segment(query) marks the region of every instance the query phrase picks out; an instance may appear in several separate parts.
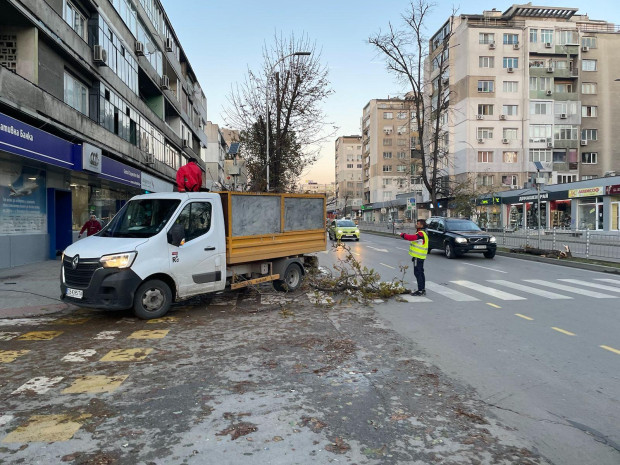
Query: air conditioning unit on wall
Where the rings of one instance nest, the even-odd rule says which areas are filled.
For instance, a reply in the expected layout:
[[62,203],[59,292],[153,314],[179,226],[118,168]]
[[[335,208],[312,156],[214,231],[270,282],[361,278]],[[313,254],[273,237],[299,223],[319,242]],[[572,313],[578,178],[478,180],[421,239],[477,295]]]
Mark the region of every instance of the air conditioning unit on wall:
[[587,139],[583,139],[580,141],[580,145],[582,146],[586,146],[588,145],[588,141]]
[[496,47],[495,42],[490,42],[489,45],[489,49],[495,49]]
[[503,114],[499,116],[499,119],[502,120],[506,120],[506,115],[503,115]]
[[547,96],[551,96],[552,95],[552,91],[551,90],[547,90],[546,93]]
[[484,119],[484,115],[480,114],[477,114],[476,117],[479,121],[480,120]]
[[93,52],[93,61],[99,65],[106,65],[107,63],[107,51],[100,45],[94,45]]
[[582,46],[581,51],[584,52],[588,52],[589,50],[589,46]]
[[139,41],[136,41],[135,44],[135,51],[136,55],[140,56],[144,56],[144,46],[143,42]]
[[548,42],[545,43],[545,48],[552,48],[552,43]]
[[162,75],[160,82],[160,87],[163,89],[169,89],[170,87],[170,81],[168,76],[166,75]]

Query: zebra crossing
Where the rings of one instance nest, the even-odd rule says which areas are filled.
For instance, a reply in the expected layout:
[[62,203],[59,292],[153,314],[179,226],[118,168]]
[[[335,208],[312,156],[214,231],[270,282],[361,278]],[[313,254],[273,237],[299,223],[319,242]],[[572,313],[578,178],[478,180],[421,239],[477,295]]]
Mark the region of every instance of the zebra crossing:
[[[489,297],[504,301],[522,301],[531,298],[543,298],[553,300],[571,300],[575,298],[573,294],[586,297],[600,299],[618,299],[620,291],[620,279],[599,278],[594,280],[599,282],[592,282],[574,279],[543,280],[539,279],[523,279],[522,283],[498,279],[486,280],[483,284],[467,280],[454,280],[446,283],[426,282],[427,295],[420,297],[405,295],[401,296],[407,301],[419,303],[424,302],[432,302],[438,298],[444,297],[453,301],[462,302],[474,302]],[[551,288],[555,291],[551,291],[544,288]]]

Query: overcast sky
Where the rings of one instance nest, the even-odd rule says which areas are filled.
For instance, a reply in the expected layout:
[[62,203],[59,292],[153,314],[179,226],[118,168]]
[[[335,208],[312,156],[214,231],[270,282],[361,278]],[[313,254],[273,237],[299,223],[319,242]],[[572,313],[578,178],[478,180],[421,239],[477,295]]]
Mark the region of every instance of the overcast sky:
[[[262,62],[262,50],[265,43],[272,44],[275,33],[287,36],[293,31],[297,36],[305,33],[321,53],[322,61],[329,67],[329,78],[336,93],[325,102],[326,117],[339,128],[338,135],[360,134],[360,120],[363,108],[370,99],[400,95],[407,89],[402,89],[387,72],[381,59],[367,42],[369,35],[385,29],[390,22],[401,25],[401,15],[408,9],[409,1],[383,0],[316,0],[310,1],[280,0],[161,0],[174,29],[207,97],[209,121],[223,126],[223,110],[228,104],[227,97],[233,84],[243,81],[248,69],[259,70]],[[505,12],[514,2],[478,0],[455,3],[442,3],[435,7],[427,25],[429,35],[435,32],[448,17],[454,4],[460,14],[481,14],[483,10],[495,8]],[[589,14],[590,19],[607,20],[620,26],[620,8],[617,0],[574,1],[570,3],[552,0],[532,3],[538,6],[562,6],[579,8],[579,14]],[[313,180],[322,183],[334,181],[334,140],[322,146],[320,160],[302,177],[302,181]]]

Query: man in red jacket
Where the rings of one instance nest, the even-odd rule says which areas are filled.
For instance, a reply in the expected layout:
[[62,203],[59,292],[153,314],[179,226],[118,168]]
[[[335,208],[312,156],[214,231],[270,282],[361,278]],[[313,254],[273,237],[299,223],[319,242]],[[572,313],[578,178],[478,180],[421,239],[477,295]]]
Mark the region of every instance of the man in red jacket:
[[179,192],[198,192],[202,186],[202,171],[196,162],[196,158],[190,158],[187,164],[181,167],[177,172],[176,180]]
[[80,239],[85,230],[86,230],[88,236],[95,234],[101,230],[102,226],[96,218],[96,214],[91,214],[90,218],[83,226],[78,236]]

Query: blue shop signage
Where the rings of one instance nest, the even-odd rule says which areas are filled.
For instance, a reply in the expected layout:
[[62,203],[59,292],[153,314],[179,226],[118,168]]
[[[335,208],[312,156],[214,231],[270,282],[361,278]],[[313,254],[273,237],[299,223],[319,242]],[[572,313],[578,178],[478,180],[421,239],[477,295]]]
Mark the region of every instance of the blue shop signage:
[[141,188],[141,171],[105,156],[102,157],[101,172],[100,177],[139,188]]
[[3,114],[0,112],[0,149],[8,152],[46,163],[69,169],[74,169],[74,153],[79,147],[79,146]]

